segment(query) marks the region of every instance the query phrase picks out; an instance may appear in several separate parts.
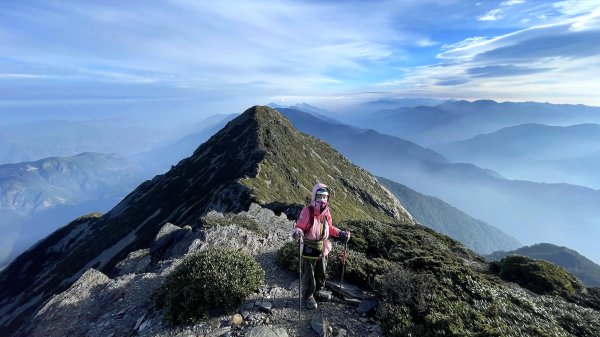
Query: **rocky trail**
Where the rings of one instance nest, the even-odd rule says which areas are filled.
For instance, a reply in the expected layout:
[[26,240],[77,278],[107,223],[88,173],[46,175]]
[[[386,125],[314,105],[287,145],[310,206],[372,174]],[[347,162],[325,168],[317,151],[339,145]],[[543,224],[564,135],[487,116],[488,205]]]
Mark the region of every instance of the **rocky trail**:
[[[290,240],[291,221],[257,205],[252,205],[248,211],[233,215],[211,212],[203,218],[204,228],[179,227],[167,223],[161,230],[150,248],[133,252],[117,266],[117,273],[111,278],[96,270],[89,269],[67,290],[53,297],[36,316],[32,329],[27,334],[50,336],[76,335],[94,337],[113,337],[125,335],[134,335],[148,337],[300,337],[326,336],[331,337],[358,336],[363,337],[381,336],[381,329],[377,321],[366,314],[373,307],[367,299],[361,306],[359,300],[349,297],[361,297],[360,291],[348,284],[344,284],[345,301],[340,295],[337,280],[329,280],[328,284],[334,291],[333,299],[328,302],[320,302],[316,310],[307,310],[304,303],[299,324],[298,279],[297,274],[281,268],[276,261],[276,252],[282,245]],[[164,319],[164,312],[153,305],[152,295],[164,280],[187,255],[207,249],[213,247],[227,247],[244,251],[255,257],[265,271],[265,285],[247,299],[246,303],[230,315],[215,317],[194,325],[171,326]],[[259,229],[247,230],[247,221],[261,225]]]

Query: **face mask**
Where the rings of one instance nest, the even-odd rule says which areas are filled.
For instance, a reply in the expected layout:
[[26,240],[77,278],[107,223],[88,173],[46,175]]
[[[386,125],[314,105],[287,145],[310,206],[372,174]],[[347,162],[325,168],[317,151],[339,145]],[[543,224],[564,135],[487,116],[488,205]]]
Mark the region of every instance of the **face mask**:
[[320,207],[322,209],[324,209],[327,205],[327,203],[328,205],[327,200],[318,200],[317,203]]

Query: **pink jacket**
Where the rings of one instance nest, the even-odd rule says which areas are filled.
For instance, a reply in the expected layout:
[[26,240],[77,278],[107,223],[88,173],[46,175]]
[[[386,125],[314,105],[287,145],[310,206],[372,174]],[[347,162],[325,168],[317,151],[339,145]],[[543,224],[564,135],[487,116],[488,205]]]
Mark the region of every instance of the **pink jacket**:
[[[313,219],[310,219],[310,212],[309,207],[304,207],[301,212],[295,226],[295,231],[302,231],[306,240],[319,240],[324,239],[323,256],[327,256],[331,250],[332,246],[331,242],[327,239],[331,236],[338,237],[340,230],[333,226],[330,211],[328,206],[321,212],[315,201],[315,194],[318,189],[323,187],[328,188],[325,184],[318,183],[313,188],[311,198],[311,204],[314,208]],[[324,226],[324,234],[321,236],[321,222]]]

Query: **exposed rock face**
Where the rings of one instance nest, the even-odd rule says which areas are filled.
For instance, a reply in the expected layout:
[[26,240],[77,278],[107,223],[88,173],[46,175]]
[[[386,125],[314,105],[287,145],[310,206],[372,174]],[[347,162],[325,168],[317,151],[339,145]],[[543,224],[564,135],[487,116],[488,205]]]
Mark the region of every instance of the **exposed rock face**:
[[[141,336],[222,336],[232,332],[234,336],[276,337],[303,336],[311,329],[311,322],[317,317],[322,317],[318,311],[303,311],[303,320],[298,331],[297,313],[298,293],[296,276],[279,268],[275,263],[274,252],[290,239],[290,229],[293,223],[284,216],[277,216],[271,210],[252,204],[247,211],[231,216],[213,212],[205,217],[204,225],[193,231],[181,228],[169,223],[163,226],[151,246],[163,245],[162,253],[151,257],[156,262],[152,265],[147,264],[147,270],[140,273],[133,269],[128,271],[120,267],[121,274],[111,278],[94,269],[89,269],[67,290],[55,296],[34,316],[29,329],[20,331],[20,335],[39,336],[122,336],[135,334]],[[162,311],[155,309],[151,296],[167,275],[188,255],[216,246],[240,249],[255,256],[267,273],[266,286],[239,310],[240,314],[235,315],[236,321],[230,316],[183,328],[173,327],[164,322]],[[337,332],[342,325],[357,332],[357,336],[369,336],[368,325],[354,306],[338,302],[325,303],[328,317],[333,317]],[[138,264],[141,256],[147,257],[150,253],[146,250],[130,254],[119,266]],[[253,221],[260,226],[254,230],[245,229],[239,222],[247,220]],[[181,232],[182,241],[164,241],[166,235]],[[354,323],[347,323],[342,317],[349,317]],[[215,225],[214,218],[226,219]]]
[[[143,183],[110,212],[93,222],[66,248],[57,250],[53,245],[69,233],[58,233],[50,240],[43,240],[0,274],[0,286],[2,290],[0,332],[5,334],[22,325],[51,296],[66,289],[91,267],[108,275],[155,267],[161,258],[178,253],[193,236],[177,230],[164,234],[164,238],[151,245],[164,224],[169,222],[181,227],[198,227],[200,217],[212,210],[223,212],[238,212],[248,209],[252,202],[277,211],[286,211],[295,216],[317,180],[328,184],[335,192],[332,208],[335,222],[345,219],[373,219],[409,224],[414,222],[396,199],[369,174],[351,163],[325,143],[295,130],[286,119],[271,108],[257,106],[249,109],[231,122],[195,151],[192,156],[181,161],[168,172]],[[145,253],[136,253],[130,261],[121,263],[119,272],[114,267],[130,254],[141,249],[150,249],[150,263],[146,266]],[[27,261],[39,260],[36,268],[28,269]],[[174,248],[169,244],[176,241],[185,243]],[[216,236],[214,244],[219,244],[221,239]],[[240,247],[248,242],[238,241]]]

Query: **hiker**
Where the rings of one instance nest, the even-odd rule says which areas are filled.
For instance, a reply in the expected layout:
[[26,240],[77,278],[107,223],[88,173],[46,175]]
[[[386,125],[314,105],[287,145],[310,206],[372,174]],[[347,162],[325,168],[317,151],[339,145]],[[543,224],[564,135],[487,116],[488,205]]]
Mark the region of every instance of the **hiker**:
[[348,241],[350,237],[350,232],[341,230],[333,226],[328,203],[330,192],[329,188],[325,184],[319,183],[312,188],[311,204],[303,208],[292,233],[294,239],[304,238],[301,263],[302,277],[302,283],[304,291],[303,295],[308,309],[316,309],[317,307],[315,296],[321,301],[326,301],[331,299],[331,293],[324,290],[327,264],[327,256],[332,249],[332,245],[328,238],[331,237],[336,237],[340,239],[344,242]]

